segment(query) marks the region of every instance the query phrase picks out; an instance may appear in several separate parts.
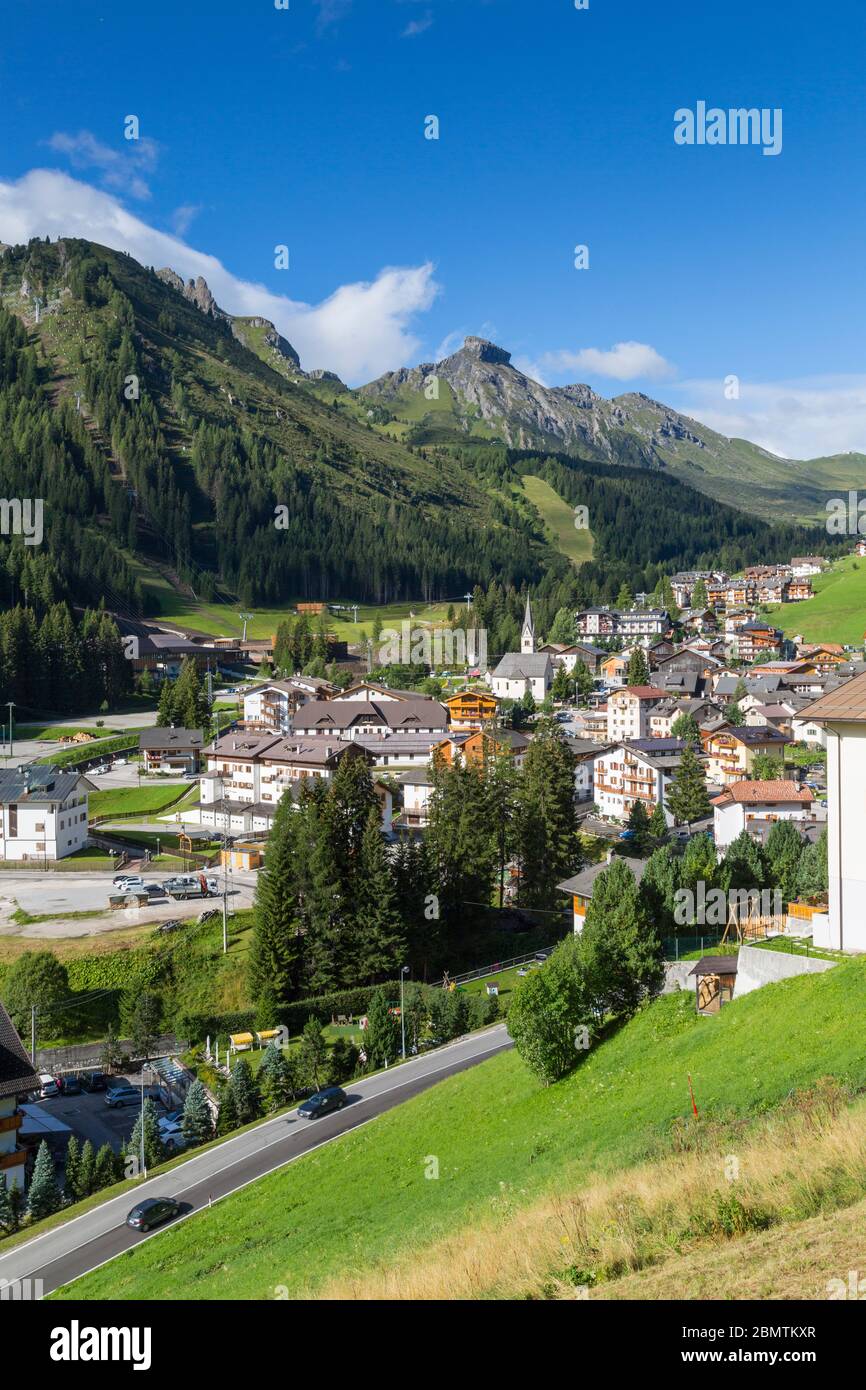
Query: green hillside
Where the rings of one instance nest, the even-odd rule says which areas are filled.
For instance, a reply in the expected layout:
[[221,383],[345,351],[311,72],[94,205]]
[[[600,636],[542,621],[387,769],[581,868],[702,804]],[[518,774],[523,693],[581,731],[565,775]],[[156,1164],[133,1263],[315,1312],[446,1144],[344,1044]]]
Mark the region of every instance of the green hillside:
[[768,605],[777,622],[787,634],[802,634],[807,641],[826,641],[862,647],[866,628],[866,560],[851,555],[837,561],[821,575],[813,577],[814,598],[792,605]]
[[576,529],[574,509],[559,496],[549,484],[539,477],[527,474],[521,479],[524,493],[539,512],[558,549],[577,566],[592,558],[594,545],[591,529]]
[[[696,1016],[690,991],[660,998],[593,1050],[573,1074],[545,1090],[512,1051],[484,1063],[269,1176],[68,1287],[60,1296],[69,1298],[156,1299],[173,1287],[189,1298],[273,1299],[282,1285],[291,1297],[310,1297],[333,1281],[366,1280],[403,1265],[416,1276],[439,1241],[477,1238],[483,1247],[536,1200],[574,1200],[593,1183],[619,1180],[637,1165],[665,1165],[684,1153],[748,1144],[752,1129],[776,1107],[790,1106],[790,1096],[830,1075],[853,1091],[866,1087],[866,1061],[860,1041],[866,1021],[866,961],[850,961],[821,975],[802,977],[754,992],[710,1019]],[[863,1180],[852,1175],[833,1191],[853,1202]],[[697,1125],[690,1120],[689,1074],[701,1116]],[[488,1292],[495,1292],[502,1271],[487,1270]],[[435,1158],[439,1177],[426,1177]]]

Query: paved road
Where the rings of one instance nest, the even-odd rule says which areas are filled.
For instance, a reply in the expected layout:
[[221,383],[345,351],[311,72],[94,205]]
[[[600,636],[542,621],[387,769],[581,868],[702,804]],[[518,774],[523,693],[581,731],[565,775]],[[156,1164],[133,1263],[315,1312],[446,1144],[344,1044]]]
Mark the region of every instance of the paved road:
[[303,1121],[293,1110],[191,1159],[178,1167],[0,1256],[0,1280],[42,1279],[46,1295],[145,1240],[158,1238],[159,1232],[143,1237],[124,1226],[126,1214],[137,1201],[149,1196],[173,1196],[183,1204],[184,1219],[252,1181],[283,1166],[425,1090],[446,1077],[465,1070],[513,1045],[501,1024],[347,1087],[350,1102],[346,1109],[314,1121]]

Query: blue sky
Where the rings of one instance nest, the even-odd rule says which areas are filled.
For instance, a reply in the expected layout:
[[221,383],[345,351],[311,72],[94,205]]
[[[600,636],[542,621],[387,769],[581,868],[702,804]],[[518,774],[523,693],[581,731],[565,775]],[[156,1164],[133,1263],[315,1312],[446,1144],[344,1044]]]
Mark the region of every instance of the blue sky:
[[[206,276],[224,307],[271,316],[299,348],[304,365],[334,368],[355,384],[385,370],[452,350],[467,332],[492,337],[548,385],[583,379],[607,395],[642,389],[721,428],[798,456],[866,446],[863,225],[866,208],[866,7],[855,1],[762,3],[758,0],[591,0],[583,11],[570,0],[294,0],[282,11],[271,0],[133,5],[77,0],[47,10],[42,0],[19,0],[4,15],[0,52],[0,240],[72,232],[127,246],[139,259]],[[756,145],[676,145],[673,113],[701,100],[712,106],[782,109],[782,151],[770,158]],[[123,140],[124,117],[139,116],[140,141]],[[589,246],[589,270],[573,268],[576,244]],[[439,116],[439,140],[423,138],[427,115]],[[274,267],[274,247],[289,246],[289,270]],[[740,398],[726,401],[722,382],[738,376]]]

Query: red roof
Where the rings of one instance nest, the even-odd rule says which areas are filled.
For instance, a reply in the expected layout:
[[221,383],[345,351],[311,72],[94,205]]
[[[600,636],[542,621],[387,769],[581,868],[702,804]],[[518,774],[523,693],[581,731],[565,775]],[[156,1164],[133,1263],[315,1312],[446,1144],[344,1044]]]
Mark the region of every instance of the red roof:
[[668,692],[659,688],[647,685],[631,686],[624,687],[622,691],[612,692],[616,694],[626,693],[641,699],[656,698],[668,698]]
[[765,781],[743,780],[729,785],[722,794],[713,800],[713,805],[723,805],[729,802],[744,804],[751,804],[777,802],[796,802],[807,805],[813,801],[812,791],[807,787],[801,787],[789,780],[771,780]]

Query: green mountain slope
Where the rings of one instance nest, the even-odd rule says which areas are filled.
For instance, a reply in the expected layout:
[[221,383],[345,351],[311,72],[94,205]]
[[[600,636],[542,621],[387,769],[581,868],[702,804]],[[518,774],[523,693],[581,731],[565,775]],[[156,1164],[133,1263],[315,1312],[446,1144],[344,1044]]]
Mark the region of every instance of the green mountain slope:
[[[629,1222],[628,1171],[642,1167],[642,1193],[653,1184],[645,1166],[666,1164],[693,1150],[710,1154],[720,1201],[732,1193],[724,1175],[724,1154],[746,1152],[750,1125],[777,1109],[781,1119],[793,1093],[831,1076],[857,1091],[866,1086],[866,1061],[859,1041],[866,1018],[865,962],[851,960],[827,972],[766,987],[728,1006],[715,1018],[696,1017],[691,991],[665,997],[648,1006],[607,1041],[595,1046],[571,1076],[545,1089],[532,1079],[516,1053],[505,1054],[464,1073],[249,1187],[68,1287],[62,1296],[73,1298],[155,1299],[178,1287],[190,1298],[273,1298],[281,1285],[290,1297],[314,1296],[334,1281],[343,1292],[355,1280],[359,1297],[379,1295],[378,1281],[392,1271],[423,1290],[425,1260],[437,1261],[443,1240],[454,1240],[452,1273],[465,1297],[494,1294],[514,1272],[498,1263],[497,1235],[520,1221],[523,1209],[547,1196],[560,1267],[575,1259],[567,1244],[580,1231],[581,1196],[593,1183],[622,1178],[623,1263],[643,1230],[639,1209]],[[835,1187],[816,1179],[805,1197],[814,1204],[858,1200],[862,1179],[843,1156]],[[463,1239],[491,1252],[488,1265],[477,1270],[460,1260]],[[717,1211],[717,1238],[726,1239],[723,1204],[715,1209],[715,1190],[706,1215]],[[702,1120],[692,1125],[688,1075],[693,1085]],[[678,1227],[686,1240],[691,1214],[682,1205]],[[434,1284],[424,1296],[461,1296]],[[476,1277],[474,1292],[465,1288],[465,1270]],[[518,1245],[511,1253],[519,1263],[525,1254]]]

